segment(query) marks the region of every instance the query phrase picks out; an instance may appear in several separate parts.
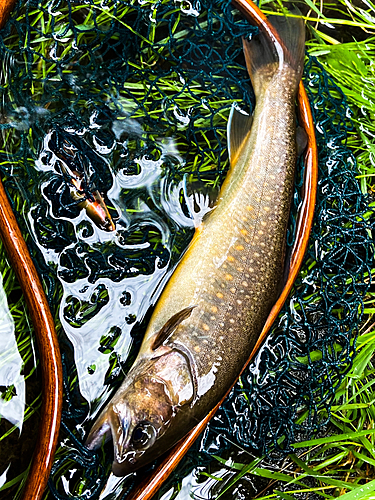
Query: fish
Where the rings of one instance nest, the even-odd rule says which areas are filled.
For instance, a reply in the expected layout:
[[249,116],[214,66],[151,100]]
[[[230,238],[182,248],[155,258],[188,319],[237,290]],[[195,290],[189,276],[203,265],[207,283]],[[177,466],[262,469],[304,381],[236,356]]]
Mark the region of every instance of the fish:
[[83,182],[83,177],[79,176],[76,172],[71,172],[67,175],[67,169],[62,166],[62,170],[64,174],[64,177],[68,177],[68,181],[70,185],[70,195],[74,201],[78,201],[77,205],[79,209],[84,209],[91,220],[101,229],[110,232],[116,230],[116,227],[102,196],[98,190],[94,190],[90,192],[84,189]]
[[230,168],[222,187],[215,207],[197,225],[192,241],[168,282],[156,305],[147,328],[138,356],[119,389],[100,412],[87,436],[86,445],[92,451],[112,439],[114,453],[112,472],[119,477],[128,474],[156,459],[181,439],[215,407],[237,379],[258,339],[270,311],[282,290],[286,257],[286,235],[290,212],[298,150],[303,148],[301,134],[296,133],[295,100],[303,69],[304,55],[304,22],[300,19],[271,16],[270,20],[281,38],[272,42],[261,32],[254,40],[243,39],[244,56],[254,90],[256,105],[252,117],[232,107],[228,124],[228,145]]
[[69,134],[63,131],[59,126],[50,133],[48,146],[55,156],[60,159],[59,166],[60,172],[69,185],[71,198],[76,201],[79,209],[84,209],[88,217],[94,222],[96,226],[105,231],[111,232],[117,229],[101,193],[93,186],[88,187],[88,180],[90,177],[87,164],[96,159],[96,155],[90,151],[85,143],[79,142]]

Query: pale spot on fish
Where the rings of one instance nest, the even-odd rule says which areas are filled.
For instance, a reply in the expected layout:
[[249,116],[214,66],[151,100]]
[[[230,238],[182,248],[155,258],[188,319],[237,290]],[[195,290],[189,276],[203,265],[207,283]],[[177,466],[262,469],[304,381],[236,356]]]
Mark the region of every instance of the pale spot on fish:
[[225,278],[227,281],[231,281],[233,280],[233,276],[231,274],[227,273],[225,276]]
[[248,283],[245,281],[243,281],[242,284],[244,287],[248,287]]
[[266,206],[265,205],[264,209],[267,213],[268,212],[270,211],[270,207]]
[[210,328],[209,327],[207,324],[203,324],[202,327],[205,331],[209,331]]
[[249,211],[251,211],[255,208],[253,206],[249,205],[247,207],[246,205],[246,209]]
[[229,255],[228,254],[227,259],[229,262],[234,262],[235,260],[233,256]]
[[240,231],[245,237],[248,233],[249,232],[245,229],[243,229]]
[[254,255],[256,258],[260,257],[260,254],[256,252],[255,251]]
[[249,271],[250,272],[252,272],[250,273],[254,272],[254,268],[251,268],[250,266]]
[[234,248],[238,251],[240,251],[244,250],[244,246],[242,245],[238,245]]
[[216,317],[214,316],[212,316],[210,317],[211,321],[215,321],[216,319]]
[[230,291],[233,293],[237,292],[236,291],[236,290],[233,286],[231,289],[230,287]]
[[215,295],[220,299],[222,299],[224,297],[222,293],[220,292],[219,292]]
[[242,301],[241,300],[237,300],[237,304],[241,305],[242,303]]
[[235,320],[232,318],[228,321],[233,324]]
[[198,345],[194,347],[194,351],[198,353],[202,350],[200,348]]
[[218,309],[216,306],[212,306],[211,308],[211,312],[216,313],[217,313]]

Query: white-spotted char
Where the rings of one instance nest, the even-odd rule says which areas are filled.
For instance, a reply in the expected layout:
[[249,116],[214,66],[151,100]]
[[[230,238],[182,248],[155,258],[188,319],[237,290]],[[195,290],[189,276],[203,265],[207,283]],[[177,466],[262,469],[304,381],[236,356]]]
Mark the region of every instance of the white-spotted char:
[[113,473],[122,476],[147,463],[166,451],[185,435],[216,405],[231,386],[241,370],[257,340],[271,308],[277,299],[282,283],[285,254],[285,241],[290,209],[296,160],[296,135],[295,98],[303,67],[304,49],[304,26],[302,20],[277,18],[273,20],[287,49],[280,55],[262,34],[254,41],[244,41],[244,51],[256,98],[255,112],[252,118],[232,108],[229,124],[229,151],[231,168],[221,190],[216,208],[200,224],[191,244],[167,285],[152,316],[138,357],[121,387],[99,415],[87,438],[87,446],[93,450],[112,437],[114,445]]

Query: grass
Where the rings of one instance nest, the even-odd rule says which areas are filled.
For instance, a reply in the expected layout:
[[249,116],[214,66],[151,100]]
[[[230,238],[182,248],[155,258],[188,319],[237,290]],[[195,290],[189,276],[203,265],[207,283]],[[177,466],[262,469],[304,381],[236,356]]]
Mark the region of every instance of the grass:
[[236,463],[217,457],[219,462],[236,474],[229,474],[230,478],[217,496],[218,499],[228,491],[233,492],[233,488],[244,475],[267,479],[269,483],[259,492],[252,497],[261,500],[285,498],[289,500],[302,497],[293,495],[304,493],[306,499],[319,497],[330,498],[342,497],[346,500],[357,498],[371,499],[375,490],[375,412],[374,408],[375,396],[375,366],[372,360],[375,349],[375,333],[372,325],[364,325],[358,340],[358,353],[354,359],[353,366],[336,392],[330,412],[330,422],[326,436],[295,443],[295,454],[290,454],[281,466],[274,464],[264,465],[265,459],[257,459],[249,464]]
[[[215,458],[230,471],[224,483],[222,472],[219,485],[215,485],[215,498],[232,498],[234,493],[242,483],[243,477],[267,479],[266,486],[252,492],[251,498],[260,500],[277,499],[293,500],[297,498],[341,498],[346,500],[373,499],[375,490],[375,335],[374,310],[375,293],[370,291],[364,301],[364,317],[357,343],[357,351],[352,367],[337,390],[330,411],[327,435],[294,444],[295,453],[289,455],[282,464],[269,463],[263,458],[254,460],[249,464],[235,463],[233,458],[228,461],[220,457]],[[362,192],[371,196],[374,191],[375,161],[374,137],[375,99],[375,66],[373,62],[375,53],[375,4],[368,2],[361,8],[346,0],[313,2],[305,0],[305,5],[311,9],[304,18],[308,23],[312,37],[307,43],[307,51],[316,58],[345,94],[352,111],[353,130],[349,133],[347,143],[355,154]],[[346,37],[357,35],[359,40],[340,42],[334,31],[328,36],[324,26],[328,23],[335,26],[354,27],[354,31],[349,28]],[[340,14],[340,18],[332,18],[333,10]],[[301,423],[307,417],[307,411],[300,416]],[[259,2],[267,10],[269,2]],[[328,416],[326,410],[322,410],[322,417]]]
[[[166,0],[157,3],[145,2],[152,18],[150,31],[146,34],[126,20],[134,14],[135,3],[121,4],[115,16],[122,27],[139,38],[139,59],[129,61],[132,72],[120,89],[110,79],[93,85],[94,78],[84,79],[80,89],[63,79],[56,67],[62,67],[66,78],[78,67],[86,68],[85,73],[92,71],[87,53],[83,50],[74,51],[74,43],[80,49],[86,43],[93,43],[93,50],[99,50],[114,16],[101,2],[95,0],[89,5],[73,4],[70,14],[75,20],[75,33],[66,23],[68,9],[60,4],[52,17],[47,10],[36,8],[28,13],[32,28],[26,41],[34,51],[31,65],[25,50],[17,64],[24,91],[30,92],[32,114],[21,120],[18,115],[20,104],[13,92],[10,78],[1,83],[8,88],[9,107],[14,109],[2,131],[6,148],[1,149],[3,171],[19,174],[25,185],[33,188],[36,181],[32,166],[39,149],[39,117],[47,114],[59,117],[66,107],[79,111],[85,120],[98,107],[104,103],[122,120],[131,115],[134,120],[142,120],[146,113],[150,120],[145,125],[148,139],[142,138],[142,147],[149,141],[156,141],[158,134],[152,132],[152,125],[157,123],[159,133],[176,134],[176,147],[186,159],[177,174],[199,172],[207,184],[217,185],[228,165],[226,153],[226,123],[232,100],[243,102],[236,86],[231,81],[225,95],[213,91],[222,80],[221,74],[207,80],[201,75],[186,82],[177,70],[156,78],[154,70],[164,57],[173,57],[168,51],[168,33],[165,28],[169,19],[175,16],[172,30],[176,40],[183,40],[190,31],[186,29],[178,6]],[[251,464],[229,463],[219,456],[217,461],[234,471],[229,481],[221,479],[218,497],[228,494],[248,475],[260,477],[270,481],[268,488],[278,488],[258,498],[295,498],[296,494],[307,497],[312,494],[329,498],[345,494],[347,499],[366,498],[375,490],[374,477],[375,454],[373,443],[375,418],[372,403],[375,399],[373,355],[375,348],[375,336],[371,324],[374,308],[375,295],[370,294],[366,297],[364,313],[366,318],[358,342],[358,353],[350,370],[338,390],[333,404],[328,438],[318,438],[298,445],[279,471],[273,466],[266,467],[263,459],[256,459]],[[374,136],[375,95],[372,84],[375,80],[373,58],[375,54],[375,22],[369,11],[375,7],[369,0],[363,9],[345,0],[319,1],[305,0],[301,2],[311,35],[307,47],[310,54],[314,55],[346,94],[353,111],[353,131],[349,133],[348,143],[354,152],[357,160],[362,191],[366,193],[375,191]],[[196,149],[191,149],[191,138],[186,138],[187,122],[193,118]],[[21,143],[21,136],[26,139],[29,148],[27,162],[17,156]],[[77,462],[66,460],[58,472],[66,477]],[[90,479],[83,475],[77,482],[76,494],[84,492]],[[162,23],[154,23],[157,8],[167,8]],[[265,0],[259,2],[264,11],[272,11],[275,5]],[[8,38],[9,45],[18,46],[17,34],[13,31]],[[329,30],[329,25],[348,28],[346,33]],[[63,460],[67,449],[62,446],[56,455]],[[128,148],[136,150],[140,144],[128,140]],[[207,19],[199,19],[200,30],[207,28]],[[76,373],[68,380],[72,389],[76,383]],[[121,35],[114,33],[113,41],[121,43]],[[239,64],[234,61],[229,69],[235,72]],[[354,32],[358,41],[346,41]],[[95,25],[100,31],[98,38],[92,29]],[[54,23],[59,27],[53,39]],[[212,135],[212,127],[216,125],[216,136]],[[8,153],[15,155],[10,159],[4,159]],[[9,61],[4,61],[5,68],[9,70]],[[214,20],[214,28],[220,21]],[[31,68],[31,84],[28,73]],[[217,143],[222,147],[218,152]]]

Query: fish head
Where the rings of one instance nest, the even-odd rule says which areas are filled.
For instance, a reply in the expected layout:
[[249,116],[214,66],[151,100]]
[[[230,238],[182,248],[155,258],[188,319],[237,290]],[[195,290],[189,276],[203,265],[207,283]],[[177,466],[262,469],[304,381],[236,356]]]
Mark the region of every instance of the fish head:
[[[175,433],[176,426],[171,425],[176,415],[180,410],[182,404],[186,403],[192,393],[190,375],[177,370],[177,375],[170,368],[176,368],[176,360],[173,355],[154,363],[139,374],[136,370],[132,370],[133,374],[126,379],[116,394],[102,412],[92,428],[86,441],[86,446],[90,449],[99,448],[105,441],[113,440],[114,458],[111,471],[118,476],[123,476],[138,469],[155,459],[170,448],[180,438],[185,434],[185,429],[181,429],[182,434],[176,438]],[[181,386],[182,379],[188,382],[187,390],[177,392]],[[181,359],[177,359],[177,364],[181,364]],[[162,374],[167,374],[165,379]]]

